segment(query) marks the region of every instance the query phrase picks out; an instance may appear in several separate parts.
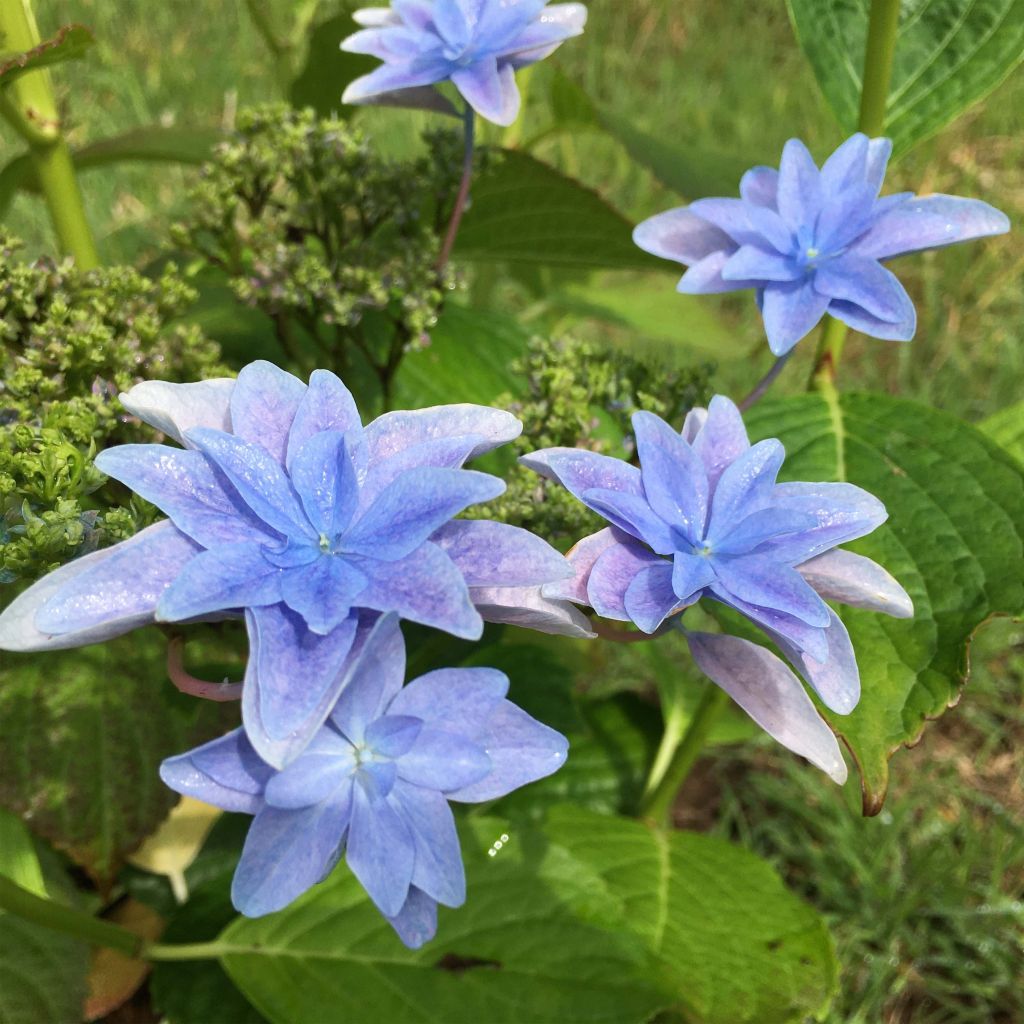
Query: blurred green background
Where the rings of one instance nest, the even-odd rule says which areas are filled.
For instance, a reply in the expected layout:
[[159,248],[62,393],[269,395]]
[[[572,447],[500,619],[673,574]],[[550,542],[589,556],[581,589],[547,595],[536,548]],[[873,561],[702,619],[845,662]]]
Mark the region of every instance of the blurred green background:
[[[844,971],[841,994],[829,1020],[835,1024],[1014,1024],[1024,1020],[1024,789],[1019,752],[1024,744],[1024,627],[1003,621],[986,628],[974,647],[975,674],[962,707],[944,717],[914,752],[897,756],[892,797],[881,817],[865,821],[828,783],[764,741],[754,757],[717,747],[690,780],[676,809],[679,823],[732,835],[773,860],[793,887],[824,911],[836,935]],[[785,139],[800,135],[820,159],[842,139],[794,39],[782,0],[591,0],[586,40],[563,47],[554,63],[605,111],[656,138],[753,163],[775,163]],[[98,43],[87,59],[60,67],[54,77],[74,145],[151,124],[231,128],[238,108],[282,96],[274,61],[242,0],[63,0],[35,5],[43,36],[72,20],[94,30]],[[917,303],[920,330],[912,346],[852,338],[842,384],[902,393],[976,421],[1023,396],[1024,239],[1016,233],[915,258],[896,268]],[[886,188],[980,196],[1002,208],[1017,226],[1024,211],[1024,76],[1018,73],[948,130],[910,151],[891,171]],[[195,170],[161,162],[90,170],[81,179],[104,260],[146,264],[165,246],[168,226],[181,213]],[[488,140],[520,145],[587,182],[634,221],[678,202],[613,139],[601,133],[542,134],[550,119],[542,77],[527,82],[527,110],[510,135],[491,131]],[[769,358],[751,297],[743,294],[702,300],[718,308],[735,342],[720,358],[715,389],[738,395],[768,368]],[[609,291],[643,286],[654,297],[650,314],[661,347],[698,329],[672,294],[673,271],[642,281],[602,276]],[[8,213],[7,227],[26,241],[27,255],[54,251],[44,210],[37,198],[20,194]],[[426,117],[377,111],[363,121],[381,145],[402,152]],[[277,0],[259,5],[281,26],[298,14],[323,18],[337,12],[333,4]],[[800,391],[809,370],[811,347],[804,346],[782,377],[782,390]],[[628,347],[631,333],[575,323],[573,329]],[[21,149],[8,131],[0,141],[0,162],[5,163]],[[534,305],[513,294],[508,301],[525,319],[538,314]]]

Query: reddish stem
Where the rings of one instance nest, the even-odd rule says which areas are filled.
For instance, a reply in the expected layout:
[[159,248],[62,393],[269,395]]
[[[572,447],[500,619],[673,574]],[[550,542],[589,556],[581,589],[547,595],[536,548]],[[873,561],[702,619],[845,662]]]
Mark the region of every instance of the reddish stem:
[[218,702],[228,702],[241,699],[243,683],[229,683],[226,678],[222,683],[215,683],[199,679],[191,675],[184,667],[184,639],[178,635],[169,640],[167,654],[167,669],[169,678],[178,690],[189,695]]

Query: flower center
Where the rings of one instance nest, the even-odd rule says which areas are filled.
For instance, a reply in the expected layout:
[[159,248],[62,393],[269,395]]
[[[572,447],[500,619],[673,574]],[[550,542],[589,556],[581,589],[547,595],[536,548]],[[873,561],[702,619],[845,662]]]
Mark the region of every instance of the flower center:
[[320,551],[325,554],[330,553],[331,551],[331,538],[321,532],[318,543]]

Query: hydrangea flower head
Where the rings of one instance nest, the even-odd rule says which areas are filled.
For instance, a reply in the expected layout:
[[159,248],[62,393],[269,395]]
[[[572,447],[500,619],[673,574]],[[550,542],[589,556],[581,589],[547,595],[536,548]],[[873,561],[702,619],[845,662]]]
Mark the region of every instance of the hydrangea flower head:
[[[569,556],[576,572],[572,581],[545,586],[549,595],[589,605],[602,617],[631,622],[651,634],[668,618],[705,597],[732,607],[764,631],[817,691],[826,706],[840,713],[849,713],[859,700],[860,680],[846,627],[823,599],[831,598],[905,617],[913,612],[908,596],[890,574],[870,560],[836,547],[870,533],[886,519],[885,506],[866,491],[849,483],[777,483],[785,452],[780,442],[768,439],[751,446],[739,411],[729,399],[717,395],[706,409],[691,410],[680,433],[653,413],[639,412],[632,417],[640,466],[581,449],[545,449],[522,459],[529,467],[558,482],[612,525],[578,543]],[[690,634],[691,649],[704,671],[725,688],[774,735],[794,717],[780,714],[784,704],[797,708],[813,734],[815,761],[840,776],[846,772],[834,740],[796,678],[769,652],[733,637]],[[768,679],[773,672],[778,693],[768,702]]]
[[384,616],[362,640],[339,700],[305,752],[281,772],[262,762],[241,729],[162,764],[161,776],[171,788],[229,811],[255,814],[233,882],[232,899],[239,912],[258,917],[282,908],[327,876],[344,852],[349,867],[407,945],[417,948],[435,934],[438,903],[457,908],[465,901],[465,881],[458,838],[448,801],[475,802],[490,801],[557,770],[566,758],[567,740],[505,699],[509,681],[500,671],[483,668],[437,670],[402,686],[406,653],[395,616]]
[[243,369],[237,378],[182,386],[148,381],[121,398],[125,406],[185,446],[129,445],[103,451],[96,466],[159,507],[170,518],[113,547],[67,564],[26,591],[0,617],[0,646],[14,650],[35,650],[91,643],[154,621],[176,622],[245,614],[252,648],[243,693],[243,720],[250,739],[263,758],[280,766],[301,752],[338,697],[361,615],[388,612],[474,640],[483,631],[478,599],[490,618],[561,629],[565,613],[534,598],[537,587],[571,573],[563,557],[528,531],[493,522],[452,521],[466,506],[501,494],[505,484],[492,476],[460,468],[466,460],[516,436],[521,428],[514,416],[496,409],[466,405],[385,414],[364,428],[348,388],[331,372],[315,371],[308,385],[269,363],[256,362]]
[[581,3],[548,4],[548,0],[392,0],[390,7],[368,8],[355,12],[354,19],[365,27],[342,42],[342,50],[378,57],[385,65],[351,82],[342,98],[345,103],[377,102],[393,93],[417,92],[449,79],[473,110],[489,121],[505,126],[512,124],[519,113],[520,99],[514,72],[549,55],[564,41],[583,32],[587,10]]
[[909,192],[879,196],[891,148],[890,140],[856,134],[841,145],[819,169],[804,144],[795,138],[785,144],[779,169],[755,167],[742,176],[739,199],[707,198],[647,219],[636,228],[633,239],[641,249],[688,266],[677,290],[695,295],[755,288],[771,350],[777,357],[786,354],[828,314],[873,338],[909,341],[917,329],[915,307],[896,277],[882,262],[900,255],[1009,231],[1008,217],[982,201],[938,194],[919,197]]

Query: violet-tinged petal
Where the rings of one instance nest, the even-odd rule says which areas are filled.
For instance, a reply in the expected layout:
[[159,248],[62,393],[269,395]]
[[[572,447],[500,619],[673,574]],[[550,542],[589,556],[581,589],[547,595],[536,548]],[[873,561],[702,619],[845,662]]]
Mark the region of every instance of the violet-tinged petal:
[[760,646],[733,636],[688,632],[687,637],[692,655],[700,670],[729,694],[758,725],[789,749],[806,758],[840,784],[846,781],[847,769],[835,737],[820,716],[797,678],[779,658]]
[[819,661],[800,651],[783,638],[773,637],[782,652],[811,685],[828,708],[839,714],[849,714],[856,706],[859,701],[861,690],[859,669],[847,629],[839,617],[830,610],[830,624],[825,631],[828,647],[827,657]]
[[821,662],[828,657],[828,643],[824,628],[810,625],[800,619],[777,610],[758,606],[742,600],[726,590],[717,582],[709,587],[710,596],[733,608],[774,637],[781,637],[792,643],[795,647]]
[[387,25],[400,25],[403,19],[400,15],[400,9],[404,6],[410,6],[426,10],[426,19],[420,27],[424,27],[429,20],[429,0],[393,0],[392,7],[369,7],[356,10],[351,14],[352,18],[357,24],[367,27],[381,27]]
[[537,721],[515,705],[503,700],[491,715],[485,731],[477,738],[492,762],[491,772],[481,781],[447,794],[449,799],[464,802],[483,802],[501,797],[525,784],[550,775],[564,764],[568,750],[568,741],[561,734]]
[[893,145],[891,140],[887,138],[876,138],[870,140],[868,148],[865,171],[866,180],[877,195],[881,188],[892,151]]
[[464,788],[485,778],[491,770],[491,761],[483,748],[457,731],[448,731],[429,725],[422,728],[409,750],[395,761],[399,777],[412,784],[426,789],[447,792]]
[[230,399],[232,433],[240,439],[262,447],[282,465],[285,461],[289,433],[298,408],[307,390],[307,386],[291,374],[264,360],[257,360],[241,369]]
[[291,467],[291,479],[310,524],[323,536],[334,538],[349,525],[358,503],[358,487],[355,469],[343,434],[333,431],[324,431],[313,436],[300,447],[293,457]]
[[215,464],[249,507],[264,523],[286,536],[309,536],[315,539],[316,535],[302,509],[300,502],[282,465],[260,443],[251,443],[238,436],[202,428],[197,428],[189,432],[188,440]]
[[510,126],[518,117],[521,101],[513,67],[507,64],[500,65],[494,56],[477,61],[468,67],[457,69],[451,73],[450,79],[466,101],[479,115],[500,126]]
[[309,384],[297,406],[289,433],[287,449],[287,459],[289,467],[297,452],[316,434],[325,431],[344,433],[361,427],[360,417],[350,391],[336,375],[327,370],[317,369],[310,375]]
[[385,916],[395,916],[400,912],[405,902],[413,876],[415,860],[415,845],[410,829],[391,803],[385,800],[372,800],[358,781],[353,787],[352,812],[346,852],[346,862],[374,903]]
[[560,484],[581,501],[583,493],[592,489],[612,490],[635,496],[643,496],[640,470],[619,459],[576,448],[549,448],[520,457],[519,462],[542,476]]
[[818,216],[823,200],[820,173],[806,146],[798,139],[789,139],[783,149],[777,183],[777,204],[778,212],[790,228],[795,231]]
[[768,505],[772,497],[777,476],[785,457],[785,451],[779,440],[767,439],[752,446],[736,458],[722,473],[716,486],[706,535],[715,540],[723,538],[747,515]]
[[249,831],[231,887],[232,903],[239,912],[248,917],[258,917],[282,909],[324,879],[337,862],[343,837],[351,819],[351,783],[333,799],[302,810],[284,810],[267,806],[257,814]]
[[343,670],[357,634],[355,617],[346,620],[325,636],[313,633],[301,617],[279,603],[269,607],[248,609],[246,615],[251,651],[242,697],[242,717],[248,736],[262,758],[280,768],[300,755],[332,711],[347,680]]
[[522,423],[510,413],[490,407],[470,404],[457,404],[410,411],[396,411],[383,414],[366,427],[364,433],[367,442],[371,467],[381,460],[393,457],[411,446],[443,438],[460,438],[470,434],[482,438],[468,454],[466,459],[471,459],[518,437],[522,430]]
[[396,612],[400,617],[440,629],[466,639],[479,639],[483,628],[482,620],[474,607],[467,587],[460,572],[448,556],[435,544],[427,542],[400,561],[382,562],[364,558],[355,563],[368,578],[367,588],[359,594],[359,606],[382,612]]
[[[736,247],[746,244],[762,244],[766,241],[780,252],[789,251],[789,232],[778,213],[767,208],[748,205],[739,199],[714,197],[701,199],[691,203],[689,208],[694,214],[718,228],[731,238]],[[756,226],[752,218],[759,210],[765,219],[758,218]]]
[[340,556],[323,555],[307,565],[286,570],[280,578],[280,596],[287,606],[300,615],[312,632],[322,635],[332,632],[349,614],[368,584],[368,579],[360,570]]
[[829,621],[829,609],[816,593],[796,570],[780,564],[772,557],[763,555],[749,555],[713,559],[719,586],[744,602],[784,613],[815,627],[826,627]]
[[566,558],[572,571],[572,576],[563,580],[547,584],[544,588],[544,595],[550,598],[576,602],[580,604],[589,604],[587,586],[592,569],[598,557],[612,545],[623,541],[627,536],[611,527],[607,527],[578,541],[567,553]]
[[164,759],[158,773],[167,786],[180,794],[189,796],[227,811],[254,814],[263,806],[262,792],[274,773],[274,769],[259,758],[242,729],[235,729],[230,733],[183,754]]
[[647,501],[660,519],[678,529],[694,542],[702,536],[707,514],[709,495],[707,477],[702,461],[692,447],[661,418],[648,412],[641,411],[633,414],[632,421],[641,468],[641,479]]
[[199,547],[167,522],[161,522],[114,546],[73,560],[39,580],[15,598],[0,615],[0,650],[23,652],[66,649],[108,640],[153,621],[158,599]]
[[376,754],[393,759],[399,758],[408,753],[423,730],[423,720],[412,716],[396,714],[390,712],[371,722],[364,733],[364,741],[368,748]]
[[693,407],[686,414],[681,432],[682,439],[689,444],[694,444],[707,422],[708,410],[702,407]]
[[863,556],[840,549],[832,549],[798,566],[798,571],[823,598],[901,618],[913,618],[914,610],[911,598],[894,577],[879,564]]
[[670,564],[640,545],[631,543],[616,543],[605,550],[594,563],[587,585],[588,602],[600,616],[627,622],[630,618],[624,604],[625,592],[639,572],[649,567],[663,565],[670,569]]
[[617,491],[596,488],[585,491],[580,497],[583,503],[606,519],[615,527],[648,545],[658,554],[668,554],[675,550],[677,543],[671,527],[659,516],[652,509],[646,498]]
[[882,320],[872,315],[856,304],[841,300],[831,300],[827,312],[853,329],[877,339],[896,341],[910,341],[916,332],[916,311],[912,306],[908,318],[897,323]]
[[822,295],[814,288],[812,277],[802,281],[775,284],[765,289],[762,312],[770,349],[778,357],[786,354],[819,323],[829,305],[829,298]]
[[507,624],[544,633],[580,639],[590,639],[596,635],[591,628],[589,619],[569,601],[546,595],[546,588],[558,584],[547,584],[540,586],[518,587],[470,587],[470,597],[476,609],[484,621]]
[[715,571],[707,558],[696,555],[677,552],[673,558],[671,580],[671,586],[678,602],[691,603],[700,590],[710,585],[715,580]]
[[345,89],[341,98],[343,104],[359,104],[383,95],[433,84],[448,77],[449,62],[442,58],[432,57],[398,64],[385,64],[367,74],[354,79]]
[[759,282],[755,280],[736,280],[723,278],[723,273],[730,260],[735,249],[714,252],[691,266],[679,281],[676,289],[679,293],[692,295],[713,294],[759,287]]
[[895,324],[914,322],[915,314],[913,303],[894,274],[875,260],[850,252],[826,262],[817,270],[814,280],[814,288],[830,298],[852,303],[878,319]]
[[417,717],[433,728],[460,734],[472,740],[484,729],[489,718],[507,694],[509,683],[507,676],[497,670],[488,668],[457,668],[435,670],[413,680],[399,691],[388,708],[389,714]]
[[499,586],[516,587],[542,584],[567,579],[573,571],[566,558],[542,539],[524,529],[503,523],[484,521],[457,520],[445,524],[431,536],[431,540],[446,553],[461,572],[468,586]]
[[712,493],[716,490],[718,482],[724,470],[744,452],[751,447],[741,413],[736,405],[725,396],[717,395],[712,398],[699,431],[693,439],[692,444],[704,463]]
[[236,382],[234,378],[215,378],[194,383],[179,384],[162,381],[143,381],[118,397],[125,409],[181,445],[189,447],[185,437],[186,432],[196,427],[205,427],[226,431],[231,430],[230,398]]
[[757,166],[745,172],[740,182],[740,194],[742,199],[748,203],[777,210],[778,170],[765,166]]
[[869,145],[869,139],[865,134],[858,132],[842,143],[826,160],[821,169],[821,183],[826,194],[832,196],[841,194],[849,189],[866,183],[866,173]]
[[872,259],[886,259],[903,254],[1007,232],[1010,227],[1009,219],[1000,211],[980,200],[937,194],[910,199],[892,208],[876,219],[873,225],[852,247],[857,254]]
[[717,556],[742,555],[754,552],[760,545],[784,535],[793,534],[813,527],[817,524],[813,517],[802,513],[769,506],[751,514],[742,520],[714,543],[714,551]]
[[435,936],[437,927],[437,902],[414,886],[410,886],[406,901],[398,915],[387,918],[404,945],[411,949],[418,949]]
[[841,194],[832,198],[818,218],[815,230],[815,245],[821,253],[836,254],[821,263],[821,267],[829,266],[843,255],[842,250],[862,234],[870,225],[876,214],[875,190],[863,183],[849,188]]
[[[350,787],[355,764],[353,749],[342,737],[323,729],[300,757],[275,774],[265,786],[264,799],[267,805],[284,810],[296,810],[316,805],[336,795],[339,790]],[[322,750],[311,749],[319,738],[332,735],[337,744]]]
[[340,47],[344,52],[362,54],[376,57],[382,60],[397,60],[414,58],[420,54],[422,39],[417,33],[392,25],[382,27],[371,27],[356,32],[342,41]]
[[[330,715],[330,721],[355,745],[363,743],[367,725],[381,716],[401,689],[406,667],[406,650],[397,615],[388,615],[381,618],[373,625],[362,647],[347,666],[339,698]],[[397,708],[395,713],[412,713]]]
[[633,231],[633,241],[638,247],[658,257],[689,265],[696,263],[715,252],[733,250],[735,245],[727,234],[686,207],[655,215],[642,222]]
[[673,565],[667,561],[657,565],[649,566],[640,570],[628,586],[623,598],[623,605],[628,616],[642,631],[649,634],[654,633],[668,615],[679,605],[680,601],[673,589]]
[[274,604],[281,600],[281,570],[267,561],[260,543],[231,543],[198,553],[180,568],[173,581],[160,596],[156,609],[156,620],[168,622],[182,621],[225,610]]
[[280,541],[280,535],[268,527],[240,498],[228,482],[201,453],[152,444],[132,444],[106,449],[96,457],[95,464],[103,473],[119,481],[166,513],[180,530],[205,547],[240,541]]
[[724,281],[746,281],[751,280],[762,281],[789,282],[802,278],[806,273],[805,269],[790,257],[762,247],[748,244],[742,246],[732,254],[722,268],[721,275]]
[[452,907],[460,906],[466,899],[465,879],[460,845],[453,814],[446,799],[442,794],[417,787],[398,780],[389,799],[395,805],[409,828],[413,839],[415,854],[412,882],[413,889],[421,891],[436,901]]

